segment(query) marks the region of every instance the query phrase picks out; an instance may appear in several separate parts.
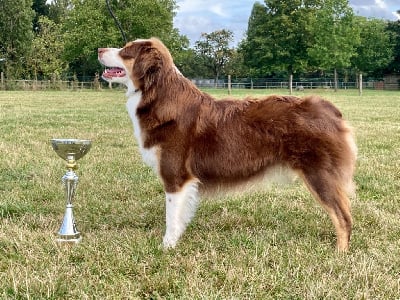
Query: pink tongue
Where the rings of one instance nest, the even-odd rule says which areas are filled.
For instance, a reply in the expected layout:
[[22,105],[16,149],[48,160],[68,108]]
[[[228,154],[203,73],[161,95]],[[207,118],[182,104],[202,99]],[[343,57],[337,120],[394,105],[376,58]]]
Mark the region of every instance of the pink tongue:
[[107,78],[116,77],[121,77],[125,76],[125,71],[121,68],[115,67],[113,68],[107,69],[103,72],[103,76]]

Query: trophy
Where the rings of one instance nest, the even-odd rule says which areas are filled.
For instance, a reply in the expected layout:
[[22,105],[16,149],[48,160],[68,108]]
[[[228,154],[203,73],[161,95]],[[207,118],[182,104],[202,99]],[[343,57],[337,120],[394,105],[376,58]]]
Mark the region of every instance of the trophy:
[[78,178],[74,171],[77,167],[76,161],[85,155],[90,150],[91,144],[91,140],[67,139],[52,139],[51,142],[54,150],[60,157],[66,161],[66,165],[67,171],[61,179],[65,189],[66,203],[66,208],[62,224],[58,233],[58,242],[63,242],[76,243],[80,242],[81,238],[80,232],[77,229],[73,214],[73,207],[72,202],[77,188]]

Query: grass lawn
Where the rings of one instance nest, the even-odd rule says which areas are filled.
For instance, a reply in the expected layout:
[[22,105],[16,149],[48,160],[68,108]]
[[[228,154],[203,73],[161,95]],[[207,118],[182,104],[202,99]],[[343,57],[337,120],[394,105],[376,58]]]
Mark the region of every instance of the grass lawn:
[[[125,108],[125,97],[122,90],[96,92],[0,92],[0,299],[400,299],[400,92],[366,91],[360,98],[356,91],[315,91],[336,104],[355,129],[359,151],[356,175],[357,197],[352,200],[354,227],[349,254],[336,254],[334,229],[327,215],[299,182],[280,188],[272,187],[269,191],[202,200],[197,214],[175,250],[163,251],[161,245],[164,228],[164,193],[161,185],[151,171],[141,162],[133,135],[132,126]],[[78,227],[83,236],[82,242],[76,246],[58,245],[56,235],[66,206],[60,177],[66,172],[64,163],[51,148],[50,138],[89,138],[94,142],[89,153],[77,163],[79,180],[74,212]],[[241,97],[248,94],[285,93],[277,90],[234,90],[232,97]],[[209,91],[218,97],[224,96],[226,91]],[[301,96],[310,92],[296,92]]]

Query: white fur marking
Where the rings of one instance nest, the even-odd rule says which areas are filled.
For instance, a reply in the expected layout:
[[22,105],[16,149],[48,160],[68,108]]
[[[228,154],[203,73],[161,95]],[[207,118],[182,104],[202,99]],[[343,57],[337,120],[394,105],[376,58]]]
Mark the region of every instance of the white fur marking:
[[[139,147],[139,151],[141,155],[144,162],[149,166],[158,174],[159,164],[157,152],[158,152],[158,147],[144,148],[139,121],[136,114],[137,108],[140,102],[142,94],[139,90],[138,92],[131,94],[126,104],[127,110],[130,117],[132,121],[134,130],[134,135],[138,143]],[[128,86],[128,90],[127,94],[130,94],[129,88]]]
[[104,51],[98,58],[100,62],[100,63],[107,67],[117,67],[121,68],[125,70],[126,75],[121,77],[113,77],[111,78],[102,76],[102,78],[109,82],[116,83],[120,83],[125,85],[129,88],[130,82],[128,74],[131,73],[127,69],[122,60],[119,54],[121,48],[107,48],[107,51]]
[[106,51],[99,57],[99,61],[104,65],[110,67],[118,67],[126,69],[119,55],[121,48],[107,48],[107,51]]
[[182,190],[176,193],[166,193],[166,231],[163,240],[163,244],[164,248],[171,248],[175,247],[177,242],[195,214],[199,202],[198,191],[198,185],[197,181],[192,181],[187,183],[183,186]]

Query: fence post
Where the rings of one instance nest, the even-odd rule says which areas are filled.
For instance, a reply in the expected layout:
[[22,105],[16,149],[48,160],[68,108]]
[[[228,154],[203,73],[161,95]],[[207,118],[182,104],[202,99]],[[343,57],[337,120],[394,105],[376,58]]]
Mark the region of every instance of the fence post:
[[362,87],[363,83],[362,79],[363,81],[362,77],[362,73],[360,71],[359,76],[359,96],[362,96],[362,89],[363,89]]
[[337,70],[335,67],[334,72],[334,91],[337,92],[338,88],[338,79],[337,74]]
[[230,96],[231,92],[231,75],[228,75],[228,93]]

